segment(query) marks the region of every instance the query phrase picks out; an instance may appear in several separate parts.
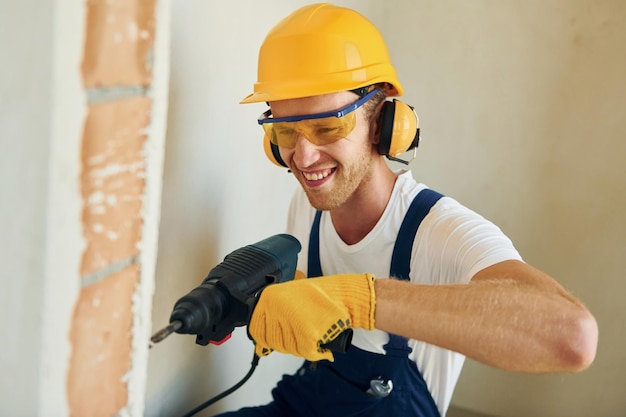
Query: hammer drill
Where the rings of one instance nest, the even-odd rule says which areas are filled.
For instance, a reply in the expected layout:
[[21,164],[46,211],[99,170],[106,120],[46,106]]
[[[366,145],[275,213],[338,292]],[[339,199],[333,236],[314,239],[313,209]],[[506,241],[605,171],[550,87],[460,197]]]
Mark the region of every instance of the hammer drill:
[[[177,301],[171,314],[169,325],[152,335],[151,343],[158,343],[173,332],[181,334],[196,334],[196,343],[205,346],[210,343],[218,345],[229,339],[235,327],[243,326],[248,324],[257,301],[263,289],[269,285],[293,279],[296,271],[297,256],[301,249],[299,241],[293,236],[286,234],[279,234],[236,250],[226,256],[223,262],[212,269],[200,285]],[[333,351],[345,352],[351,343],[352,332],[349,328],[332,341],[322,346]]]

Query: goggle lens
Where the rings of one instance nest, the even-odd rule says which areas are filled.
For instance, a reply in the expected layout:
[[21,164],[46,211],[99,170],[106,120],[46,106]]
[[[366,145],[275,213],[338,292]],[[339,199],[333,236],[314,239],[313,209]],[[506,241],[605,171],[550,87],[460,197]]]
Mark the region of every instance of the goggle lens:
[[377,92],[376,88],[353,103],[339,110],[335,111],[299,116],[293,116],[282,118],[271,118],[271,109],[259,116],[258,123],[263,127],[271,142],[275,145],[282,147],[294,149],[299,135],[303,135],[312,143],[316,145],[326,145],[347,137],[356,126],[356,110],[372,98]]
[[340,117],[328,117],[316,119],[310,119],[291,122],[287,122],[265,123],[262,125],[271,142],[275,145],[282,147],[293,149],[300,134],[305,136],[310,142],[316,145],[324,145],[332,143],[344,138],[350,134],[356,125],[356,112],[352,112]]

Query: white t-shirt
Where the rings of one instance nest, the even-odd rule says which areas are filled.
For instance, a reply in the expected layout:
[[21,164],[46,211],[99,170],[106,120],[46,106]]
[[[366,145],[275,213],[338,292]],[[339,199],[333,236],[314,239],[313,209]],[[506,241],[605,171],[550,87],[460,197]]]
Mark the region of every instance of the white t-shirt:
[[[422,284],[449,284],[468,283],[478,271],[505,260],[523,260],[509,238],[495,225],[450,197],[443,196],[432,208],[421,224],[417,232],[412,250],[410,281]],[[324,275],[343,273],[371,273],[379,278],[388,277],[394,243],[405,215],[416,194],[427,187],[415,181],[410,171],[404,171],[398,176],[389,203],[377,224],[359,243],[346,245],[336,233],[328,212],[323,212],[320,221],[320,243],[319,247],[321,267]],[[409,357],[415,361],[442,415],[446,412],[465,359],[463,355],[410,338],[409,343],[413,350]],[[309,236],[315,213],[302,189],[298,188],[292,199],[289,211],[287,232],[297,238],[303,246],[298,261],[298,269],[306,273]],[[378,330],[369,331],[355,328],[352,344],[364,350],[384,354],[383,346],[388,342],[388,333]]]

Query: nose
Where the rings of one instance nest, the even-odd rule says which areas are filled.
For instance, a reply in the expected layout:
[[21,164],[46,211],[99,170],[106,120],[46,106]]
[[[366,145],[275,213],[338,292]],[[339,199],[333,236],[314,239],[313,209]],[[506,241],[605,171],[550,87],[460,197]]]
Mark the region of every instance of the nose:
[[299,133],[296,142],[295,146],[293,150],[293,154],[292,159],[298,167],[303,168],[310,166],[316,162],[319,158],[320,153],[317,145],[315,145],[309,141],[307,137],[301,133]]

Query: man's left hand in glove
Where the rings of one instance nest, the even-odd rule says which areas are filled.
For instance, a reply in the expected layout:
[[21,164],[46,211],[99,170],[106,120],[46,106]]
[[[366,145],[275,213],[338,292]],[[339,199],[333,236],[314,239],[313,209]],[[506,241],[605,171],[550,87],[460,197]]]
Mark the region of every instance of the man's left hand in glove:
[[260,356],[267,355],[273,350],[298,356],[311,361],[326,360],[334,361],[332,353],[320,345],[335,339],[341,331],[350,328],[362,328],[371,331],[374,327],[375,298],[374,283],[375,277],[370,274],[340,274],[315,278],[294,280],[276,285],[270,285],[263,291],[253,312],[248,328],[249,335],[256,343],[256,353]]

